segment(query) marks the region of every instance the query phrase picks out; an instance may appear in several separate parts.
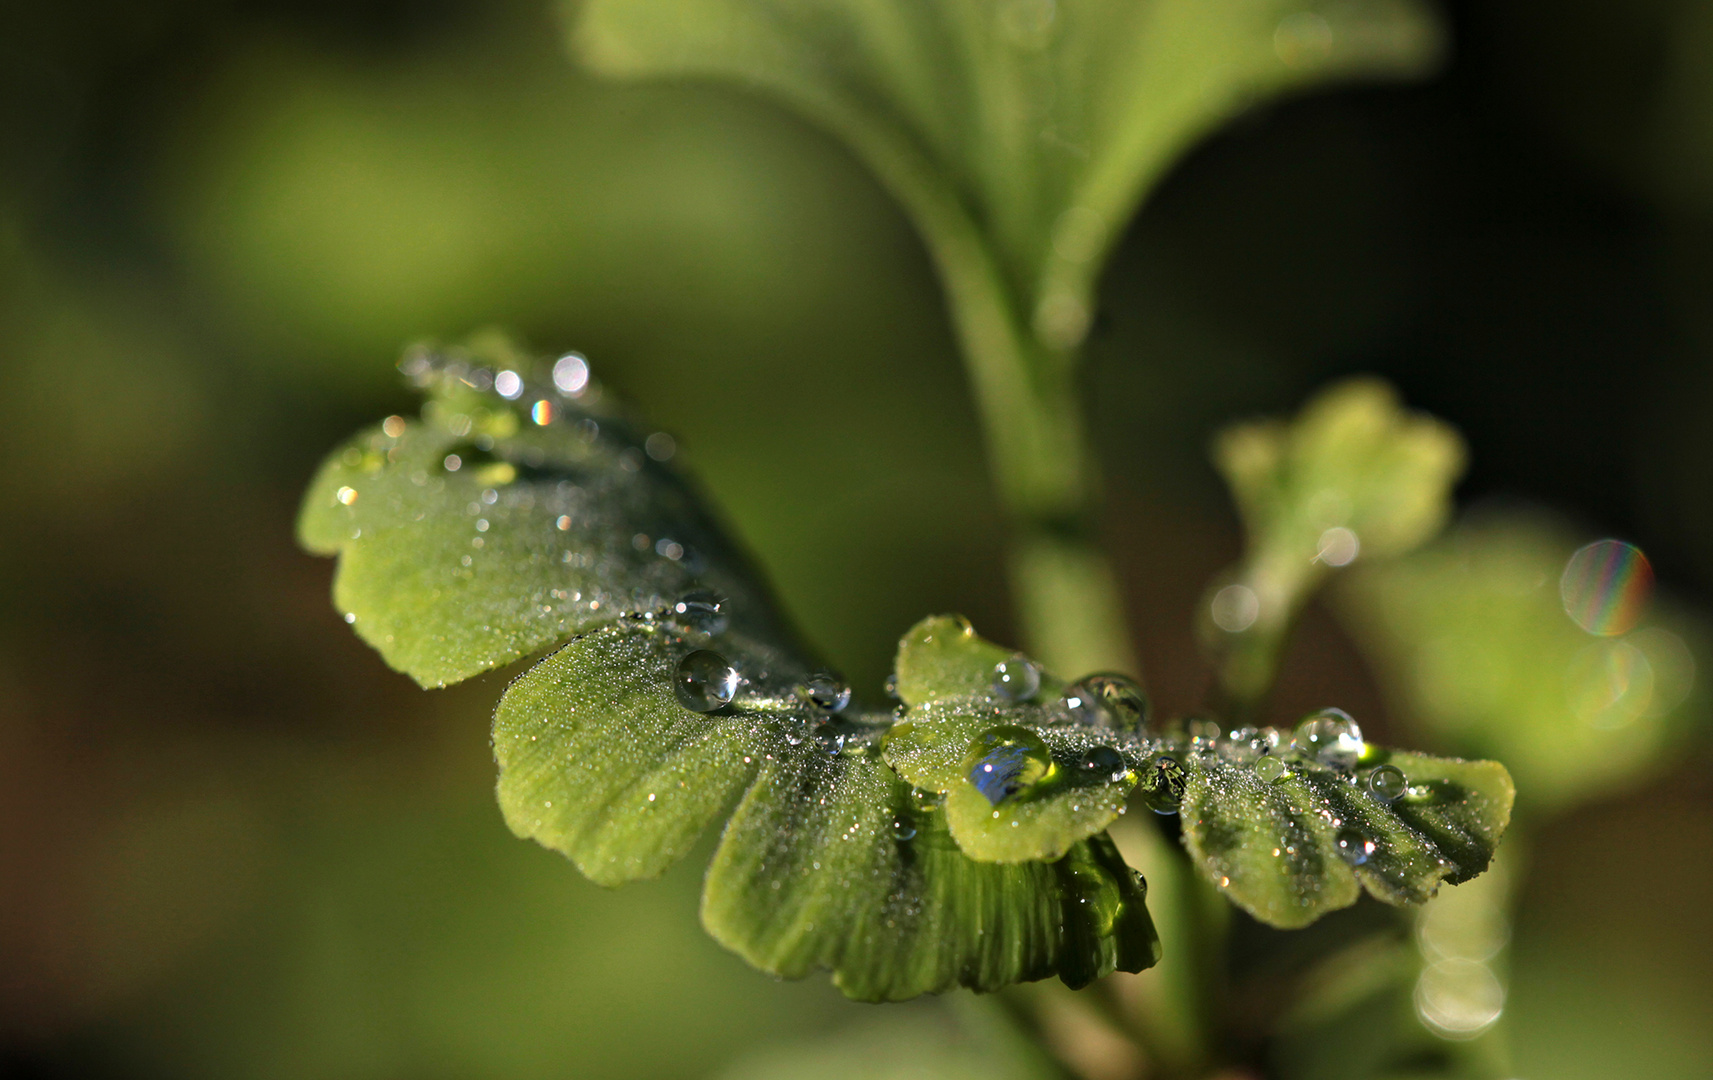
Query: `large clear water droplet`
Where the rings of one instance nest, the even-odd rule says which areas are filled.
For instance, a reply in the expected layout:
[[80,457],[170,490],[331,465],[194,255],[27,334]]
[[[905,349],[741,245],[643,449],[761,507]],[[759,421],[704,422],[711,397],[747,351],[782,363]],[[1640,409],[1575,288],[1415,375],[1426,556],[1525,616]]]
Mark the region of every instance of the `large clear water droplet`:
[[1129,771],[1128,766],[1121,754],[1113,747],[1101,745],[1092,748],[1083,755],[1079,762],[1079,767],[1084,776],[1093,780],[1117,782],[1122,781]]
[[995,806],[1047,779],[1056,770],[1050,751],[1039,735],[1027,728],[1005,725],[983,731],[972,743],[965,759],[966,778]]
[[914,839],[917,834],[917,829],[908,817],[901,816],[893,819],[892,830],[895,841],[906,842]]
[[1408,790],[1408,783],[1405,774],[1396,766],[1385,764],[1377,767],[1368,776],[1367,785],[1370,791],[1378,798],[1386,802],[1394,802],[1403,796]]
[[729,623],[725,608],[727,601],[720,593],[710,590],[698,590],[686,594],[677,600],[669,609],[668,618],[683,629],[705,634],[714,635],[724,632]]
[[1305,719],[1298,727],[1292,741],[1292,749],[1300,755],[1328,767],[1348,771],[1355,767],[1365,749],[1361,731],[1355,721],[1342,710],[1331,707]]
[[1040,686],[1041,670],[1036,664],[1025,657],[1018,655],[998,663],[994,668],[992,684],[995,693],[1006,700],[1014,702],[1028,701],[1036,695]]
[[1165,754],[1155,754],[1142,769],[1142,779],[1138,788],[1146,804],[1157,814],[1167,815],[1176,813],[1181,805],[1188,777],[1183,765],[1173,756]]
[[838,755],[844,750],[847,735],[829,724],[824,723],[817,726],[814,731],[814,735],[822,750],[830,755]]
[[1093,726],[1107,726],[1134,731],[1144,728],[1148,714],[1148,701],[1139,686],[1132,680],[1122,675],[1103,673],[1087,676],[1065,690],[1064,703],[1072,718],[1078,722]]
[[680,662],[674,678],[674,688],[678,701],[686,708],[703,713],[710,712],[730,703],[735,695],[740,679],[739,673],[723,656],[710,650],[695,650],[685,656]]
[[1283,761],[1276,757],[1270,756],[1262,756],[1255,761],[1253,767],[1256,774],[1264,783],[1270,784],[1276,782],[1282,778],[1287,770]]
[[1353,866],[1364,865],[1377,849],[1376,843],[1355,829],[1344,829],[1337,834],[1335,845],[1340,857]]
[[827,712],[836,713],[843,711],[849,704],[851,696],[851,689],[835,676],[827,673],[818,673],[807,678],[803,685],[803,694],[814,707]]

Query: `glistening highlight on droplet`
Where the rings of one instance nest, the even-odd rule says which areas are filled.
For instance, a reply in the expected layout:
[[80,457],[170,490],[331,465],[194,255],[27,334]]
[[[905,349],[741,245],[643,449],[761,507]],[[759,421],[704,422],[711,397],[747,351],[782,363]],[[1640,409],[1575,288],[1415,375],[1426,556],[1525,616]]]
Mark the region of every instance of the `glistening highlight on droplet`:
[[994,806],[1046,780],[1056,769],[1047,746],[1038,734],[1024,727],[1003,725],[983,732],[973,742],[965,759],[966,777]]
[[686,655],[679,664],[674,679],[674,688],[677,699],[684,707],[697,712],[710,712],[730,703],[735,695],[740,679],[739,674],[722,655],[710,650],[695,650]]
[[1654,576],[1649,562],[1639,548],[1623,541],[1607,539],[1588,544],[1577,550],[1568,560],[1560,582],[1560,593],[1565,611],[1575,623],[1587,632],[1602,636],[1614,636],[1629,632],[1639,621],[1651,594]]

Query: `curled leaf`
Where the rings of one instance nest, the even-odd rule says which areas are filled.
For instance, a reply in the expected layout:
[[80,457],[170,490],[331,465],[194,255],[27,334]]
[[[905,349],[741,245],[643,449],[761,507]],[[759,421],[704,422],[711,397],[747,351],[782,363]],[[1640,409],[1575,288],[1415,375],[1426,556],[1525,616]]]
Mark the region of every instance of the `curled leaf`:
[[899,655],[900,689],[910,688],[912,707],[883,740],[885,760],[906,780],[924,790],[943,793],[950,836],[973,858],[1003,862],[1047,858],[1105,829],[1125,808],[1132,791],[1156,811],[1181,813],[1185,843],[1202,873],[1240,906],[1274,926],[1301,926],[1355,901],[1363,888],[1389,904],[1418,904],[1431,897],[1441,881],[1461,882],[1485,870],[1509,820],[1515,788],[1502,765],[1386,750],[1363,742],[1355,722],[1335,711],[1309,718],[1296,733],[1224,727],[1210,720],[1147,729],[1125,721],[1136,713],[1088,706],[1090,679],[1067,687],[1044,674],[1041,685],[1063,689],[1017,703],[982,681],[996,658],[1011,655],[977,637],[959,619],[927,619],[904,638]]

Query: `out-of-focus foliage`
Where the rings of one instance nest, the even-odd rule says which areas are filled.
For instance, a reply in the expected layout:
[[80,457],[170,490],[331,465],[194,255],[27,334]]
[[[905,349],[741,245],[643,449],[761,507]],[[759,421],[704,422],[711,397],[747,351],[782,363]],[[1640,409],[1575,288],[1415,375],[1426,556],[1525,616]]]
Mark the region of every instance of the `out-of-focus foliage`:
[[1105,0],[971,0],[933,5],[825,0],[804,4],[757,0],[595,0],[574,6],[572,40],[580,56],[597,72],[624,77],[717,77],[771,92],[835,132],[869,165],[909,212],[936,262],[984,416],[995,475],[1012,510],[1045,515],[1080,513],[1089,483],[1069,361],[1093,324],[1093,287],[1115,240],[1146,191],[1193,141],[1257,100],[1340,78],[1419,75],[1438,56],[1438,28],[1415,0],[1350,0],[1332,4],[1167,2],[1141,5]]
[[1361,557],[1366,561],[1400,555],[1433,537],[1451,516],[1451,488],[1464,468],[1465,448],[1456,432],[1433,417],[1405,412],[1391,387],[1375,379],[1347,381],[1319,393],[1293,421],[1271,420],[1235,425],[1219,432],[1213,459],[1232,490],[1245,528],[1245,554],[1239,566],[1216,581],[1203,615],[1203,632],[1215,649],[1228,654],[1221,676],[1226,691],[1240,702],[1252,702],[1272,684],[1283,637],[1326,574]]
[[[1339,597],[1360,646],[1376,659],[1399,713],[1436,745],[1502,759],[1516,776],[1524,804],[1536,813],[1552,812],[1620,790],[1665,763],[1666,755],[1707,712],[1706,691],[1697,689],[1697,656],[1708,657],[1705,629],[1668,603],[1656,603],[1646,622],[1617,636],[1592,635],[1567,616],[1559,582],[1575,546],[1562,525],[1540,515],[1511,513],[1473,518],[1437,545],[1408,558],[1364,569],[1341,587]],[[1613,579],[1605,587],[1620,591],[1625,583]]]

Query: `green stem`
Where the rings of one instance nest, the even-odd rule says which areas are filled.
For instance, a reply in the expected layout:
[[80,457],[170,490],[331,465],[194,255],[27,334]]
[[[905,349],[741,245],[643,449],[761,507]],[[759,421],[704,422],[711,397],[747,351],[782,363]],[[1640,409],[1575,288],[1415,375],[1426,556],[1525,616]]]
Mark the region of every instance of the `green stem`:
[[1082,417],[1076,377],[1075,345],[1048,345],[1032,329],[1027,299],[1012,285],[974,217],[934,164],[905,140],[894,140],[827,100],[819,110],[850,139],[903,204],[926,243],[946,293],[948,309],[970,379],[996,487],[1012,531],[1011,580],[1026,648],[1048,667],[1070,678],[1096,670],[1137,671],[1115,578],[1104,555],[1093,542],[1099,484]]
[[1032,332],[1001,271],[972,222],[954,206],[937,204],[916,213],[946,287],[951,316],[966,362],[999,495],[1012,525],[1010,579],[1026,647],[1046,666],[1071,678],[1095,670],[1137,671],[1114,572],[1091,538],[1098,509],[1099,485],[1082,418],[1073,355],[1046,347]]

